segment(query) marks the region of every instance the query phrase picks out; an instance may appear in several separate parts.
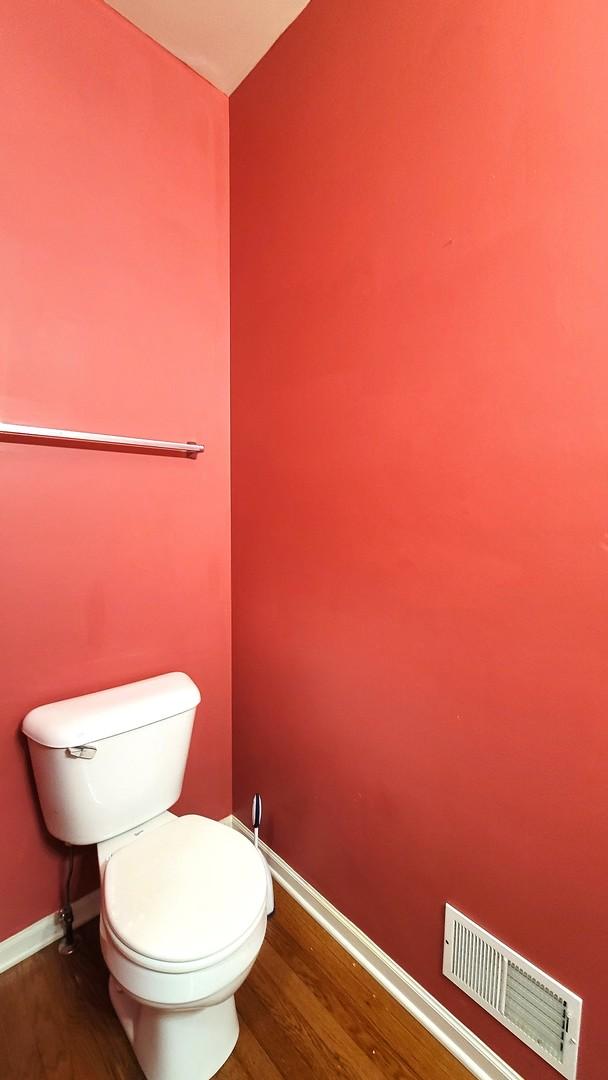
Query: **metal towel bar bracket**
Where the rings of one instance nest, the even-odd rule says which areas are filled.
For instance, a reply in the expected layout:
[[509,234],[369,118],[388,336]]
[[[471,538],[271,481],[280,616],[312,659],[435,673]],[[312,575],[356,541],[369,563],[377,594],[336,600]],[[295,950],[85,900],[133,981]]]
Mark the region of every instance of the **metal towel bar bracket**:
[[204,445],[196,442],[177,442],[162,440],[156,440],[108,434],[11,424],[0,421],[0,438],[4,435],[35,439],[43,439],[129,448],[135,448],[175,452],[182,453],[194,458],[205,450]]

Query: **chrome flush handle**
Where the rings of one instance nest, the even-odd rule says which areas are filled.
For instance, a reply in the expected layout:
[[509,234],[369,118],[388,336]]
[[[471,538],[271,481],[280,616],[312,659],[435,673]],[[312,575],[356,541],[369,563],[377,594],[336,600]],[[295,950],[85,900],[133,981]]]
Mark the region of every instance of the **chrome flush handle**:
[[97,747],[85,746],[70,747],[66,748],[66,755],[75,758],[90,759],[94,757],[97,751]]

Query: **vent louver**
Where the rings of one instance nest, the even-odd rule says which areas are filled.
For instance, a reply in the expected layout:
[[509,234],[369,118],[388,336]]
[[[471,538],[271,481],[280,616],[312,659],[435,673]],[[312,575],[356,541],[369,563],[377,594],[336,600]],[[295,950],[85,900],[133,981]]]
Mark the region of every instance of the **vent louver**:
[[582,1004],[581,999],[450,906],[446,905],[445,935],[443,973],[565,1077],[575,1080]]

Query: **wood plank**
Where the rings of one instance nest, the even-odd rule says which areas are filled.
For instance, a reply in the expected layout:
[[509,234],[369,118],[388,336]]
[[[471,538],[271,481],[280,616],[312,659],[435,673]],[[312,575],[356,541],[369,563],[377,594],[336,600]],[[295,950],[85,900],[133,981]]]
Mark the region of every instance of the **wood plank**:
[[372,1080],[381,1080],[381,1074],[329,1009],[286,963],[269,942],[257,961],[253,987],[258,997],[288,1033],[295,1046],[306,1059],[315,1075],[329,1075],[332,1067],[337,1075]]
[[276,929],[273,941],[279,944],[280,955],[328,1011],[333,1015],[340,1026],[375,1065],[387,1080],[418,1080],[420,1075],[415,1053],[400,1054],[391,1041],[391,1033],[398,1046],[403,1040],[403,1033],[392,1021],[392,1017],[373,989],[366,987],[361,988],[353,972],[354,962],[350,962],[350,969],[340,970],[336,965],[333,969],[320,963],[314,951],[307,952],[281,928]]
[[[333,997],[332,1007],[338,1010],[342,1002],[344,1023],[355,1038],[360,1038],[366,1047],[372,1034],[377,1041],[387,1068],[407,1066],[414,1075],[435,1080],[470,1080],[471,1074],[410,1014],[316,922],[304,913],[300,905],[284,890],[279,891],[280,918],[271,921],[267,938],[304,979],[308,978],[316,994]],[[429,1045],[433,1048],[434,1060],[429,1064]],[[396,1076],[407,1076],[407,1073],[397,1071]]]
[[[266,1080],[282,1080],[282,1075],[273,1063],[271,1059],[240,1014],[239,1018],[240,1030],[239,1039],[232,1059],[238,1061],[242,1071],[242,1076],[252,1080],[258,1080],[262,1078]],[[230,1080],[227,1070],[229,1063],[226,1063],[220,1074],[222,1080]]]
[[[252,973],[239,991],[237,1004],[239,1016],[244,1018],[283,1080],[299,1080],[303,1077],[311,1076],[311,1068],[308,1058],[301,1055],[300,1048],[294,1044],[289,1032],[265,1005],[250,981]],[[221,1070],[219,1076],[223,1079]]]

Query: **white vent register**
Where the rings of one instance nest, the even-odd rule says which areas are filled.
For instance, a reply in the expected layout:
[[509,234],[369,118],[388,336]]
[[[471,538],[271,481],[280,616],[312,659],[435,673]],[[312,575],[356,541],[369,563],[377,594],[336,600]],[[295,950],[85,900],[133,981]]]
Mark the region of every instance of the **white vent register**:
[[579,1041],[582,1005],[581,999],[450,906],[446,904],[443,969],[445,975],[566,1078],[575,1080]]

